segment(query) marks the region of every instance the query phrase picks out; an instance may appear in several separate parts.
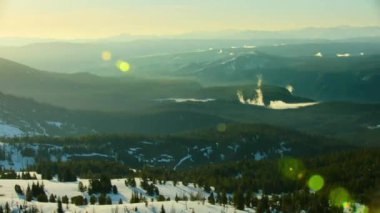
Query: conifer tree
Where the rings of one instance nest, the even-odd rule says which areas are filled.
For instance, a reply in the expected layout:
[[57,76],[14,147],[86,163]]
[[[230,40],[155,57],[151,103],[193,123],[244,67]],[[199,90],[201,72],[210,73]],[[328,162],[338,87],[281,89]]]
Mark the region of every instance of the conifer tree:
[[5,207],[5,213],[10,213],[10,207],[8,202],[6,202]]
[[209,197],[208,198],[208,202],[213,205],[215,205],[215,201],[214,194],[215,193],[211,192]]
[[166,213],[164,206],[162,204],[160,213]]
[[57,207],[57,213],[64,213],[64,211],[62,205],[61,198],[58,198]]
[[236,191],[233,195],[233,202],[235,207],[239,210],[244,210],[244,195],[240,189]]

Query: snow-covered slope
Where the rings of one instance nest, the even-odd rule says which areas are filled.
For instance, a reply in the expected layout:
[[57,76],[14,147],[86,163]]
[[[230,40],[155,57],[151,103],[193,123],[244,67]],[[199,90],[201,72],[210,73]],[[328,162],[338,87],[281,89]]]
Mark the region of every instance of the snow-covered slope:
[[[118,190],[118,194],[109,194],[112,200],[112,205],[94,205],[76,206],[72,204],[67,205],[63,204],[64,209],[68,212],[134,212],[137,207],[138,212],[160,212],[163,205],[167,212],[198,212],[202,213],[215,212],[241,212],[230,206],[224,206],[212,205],[205,201],[179,201],[177,202],[174,200],[176,195],[189,197],[192,195],[200,194],[207,198],[208,194],[201,189],[196,187],[192,184],[185,186],[179,183],[174,187],[173,182],[169,181],[162,185],[158,184],[156,185],[162,195],[166,198],[170,198],[170,201],[159,202],[153,197],[149,197],[142,188],[138,187],[128,187],[124,184],[126,179],[113,179],[112,184],[117,186]],[[21,188],[25,190],[27,186],[38,181],[42,182],[41,180],[0,180],[0,205],[4,206],[7,201],[13,209],[18,209],[19,205],[34,206],[41,211],[46,212],[55,212],[57,208],[57,203],[44,203],[35,201],[27,202],[24,200],[24,196],[20,196],[15,192],[14,187],[16,184],[21,186]],[[43,180],[43,183],[45,187],[45,193],[49,196],[51,193],[60,197],[67,195],[69,199],[74,196],[81,195],[86,197],[89,199],[87,192],[83,193],[79,191],[78,186],[79,181],[85,184],[83,185],[88,185],[88,180],[81,180],[75,182],[63,183],[52,180],[54,181]],[[143,196],[147,197],[148,203],[141,203],[131,204],[130,199],[133,191],[141,193]],[[137,186],[139,186],[140,179],[136,179]],[[122,200],[123,204],[119,204],[119,200]],[[252,212],[254,210],[246,210]]]
[[0,92],[0,137],[4,137],[8,138],[12,137],[31,136],[38,136],[43,135],[48,136],[63,135],[76,134],[84,132],[87,133],[93,133],[92,129],[81,124],[78,124],[76,118],[78,117],[70,111],[60,108],[36,102],[30,99],[22,98],[4,94]]
[[0,120],[0,137],[16,137],[21,136],[25,133],[22,131],[18,128],[14,126],[10,125],[7,124]]
[[116,148],[114,143],[104,143],[94,147],[86,145],[85,143],[69,144],[25,143],[0,143],[0,167],[7,169],[14,169],[18,171],[25,169],[35,164],[41,156],[42,152],[45,160],[49,160],[54,162],[59,161],[65,162],[70,160],[91,159],[103,159],[114,160],[125,163],[132,167],[139,168],[145,165],[156,166],[163,166],[174,169],[183,169],[195,165],[201,165],[205,163],[214,163],[238,160],[245,156],[250,159],[261,160],[271,157],[280,157],[285,154],[291,153],[293,149],[291,145],[284,141],[279,141],[270,145],[268,140],[261,140],[259,136],[251,138],[246,138],[226,143],[210,143],[204,142],[202,146],[197,140],[187,144],[173,146],[172,142],[163,141],[146,143],[148,141],[142,141],[132,142],[126,141],[122,147]]

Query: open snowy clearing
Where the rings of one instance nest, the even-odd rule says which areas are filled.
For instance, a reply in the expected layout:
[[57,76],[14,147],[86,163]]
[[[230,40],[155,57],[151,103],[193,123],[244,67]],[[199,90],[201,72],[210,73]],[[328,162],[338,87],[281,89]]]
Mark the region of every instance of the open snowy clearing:
[[[66,212],[76,212],[80,213],[91,212],[135,212],[136,207],[139,212],[160,212],[163,205],[167,213],[168,212],[240,212],[244,211],[237,211],[233,206],[226,206],[212,205],[206,202],[198,201],[175,201],[176,194],[181,197],[200,194],[206,198],[210,195],[192,184],[186,186],[179,182],[175,187],[173,182],[169,181],[162,185],[156,184],[159,190],[160,194],[166,198],[170,198],[170,201],[158,202],[152,197],[148,196],[142,188],[138,187],[129,187],[125,185],[125,179],[113,179],[112,184],[117,186],[118,190],[118,194],[108,194],[112,200],[112,205],[96,205],[76,206],[72,204],[62,204]],[[14,188],[16,184],[20,185],[24,192],[28,186],[38,182],[44,184],[46,193],[48,197],[52,194],[62,197],[66,195],[70,198],[74,196],[82,195],[89,200],[90,197],[87,192],[80,192],[77,184],[81,181],[86,187],[88,184],[88,179],[83,179],[78,181],[64,183],[53,180],[0,180],[0,204],[4,206],[7,201],[11,208],[15,210],[20,206],[33,206],[43,212],[56,212],[57,208],[57,203],[45,203],[34,201],[30,202],[26,202],[24,196],[16,193]],[[133,192],[139,192],[148,199],[147,204],[143,203],[137,203],[131,204],[130,199]],[[140,186],[140,179],[136,179],[137,186]],[[122,200],[123,204],[119,204],[119,200]],[[247,212],[254,212],[254,210],[250,210]]]

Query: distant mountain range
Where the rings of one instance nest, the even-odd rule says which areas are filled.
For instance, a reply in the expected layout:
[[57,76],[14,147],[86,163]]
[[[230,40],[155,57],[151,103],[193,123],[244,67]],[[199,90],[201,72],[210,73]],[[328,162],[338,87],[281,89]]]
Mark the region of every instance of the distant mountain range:
[[380,37],[380,26],[357,27],[347,26],[338,26],[340,27],[322,28],[314,27],[285,30],[234,30],[236,29],[212,32],[194,32],[175,35],[134,35],[126,33],[109,37],[94,39],[87,39],[83,38],[79,39],[65,39],[43,38],[6,37],[0,37],[0,46],[21,46],[35,43],[62,42],[86,43],[88,42],[92,43],[127,42],[138,40],[157,40],[168,39],[213,40],[217,39],[228,40],[254,40],[257,42],[265,40],[275,40],[282,41],[301,40],[305,41],[309,40],[335,40],[358,39],[366,40],[364,39],[372,39]]
[[[375,144],[380,133],[376,127],[379,123],[380,117],[380,108],[378,104],[359,104],[346,102],[322,103],[307,107],[295,109],[272,109],[270,105],[271,101],[279,101],[283,104],[302,103],[310,103],[314,100],[293,95],[290,89],[275,86],[250,84],[204,87],[194,81],[169,79],[120,78],[102,77],[86,74],[63,74],[44,72],[7,60],[0,60],[0,91],[9,95],[1,94],[0,99],[1,108],[0,123],[3,132],[2,136],[12,135],[78,135],[100,133],[123,133],[164,134],[191,131],[207,128],[216,128],[220,124],[249,123],[261,123],[347,139],[360,138],[360,145],[371,145]],[[262,103],[252,99],[258,99],[258,88],[263,95]],[[238,90],[244,94],[244,104],[239,101]],[[30,99],[36,99],[40,104]]]
[[285,39],[292,40],[290,39],[317,40],[340,40],[356,38],[375,37],[380,37],[380,26],[366,27],[359,27],[341,26],[339,27],[325,28],[321,28],[313,27],[290,30],[275,30],[271,31],[253,30],[228,30],[217,32],[199,32],[184,34],[179,37],[193,39],[197,38],[200,39],[241,39],[252,40],[259,39],[263,40],[270,39],[278,40]]
[[[256,83],[258,74],[262,76],[266,84],[282,87],[289,85],[294,86],[296,95],[320,101],[341,101],[380,102],[380,97],[376,90],[379,80],[379,68],[380,43],[358,42],[334,42],[299,44],[278,44],[266,46],[255,46],[247,41],[241,42],[239,46],[231,46],[241,41],[216,41],[212,42],[192,40],[187,41],[179,40],[162,40],[158,41],[138,41],[126,43],[88,43],[84,44],[66,43],[56,43],[36,44],[23,47],[8,47],[0,48],[0,56],[29,65],[38,69],[61,73],[72,73],[72,76],[49,73],[45,75],[47,80],[41,86],[62,78],[69,81],[65,84],[57,82],[53,91],[62,86],[82,87],[78,81],[70,78],[82,79],[103,88],[108,84],[114,85],[104,89],[116,93],[122,92],[129,97],[145,97],[145,99],[183,97],[185,87],[196,89],[200,83],[204,86],[251,85]],[[140,78],[149,79],[152,85],[160,85],[161,93],[167,96],[153,95],[141,89],[138,83]],[[131,71],[127,73],[120,72],[115,65],[119,59],[128,61],[131,66]],[[103,61],[100,56],[104,50],[110,51],[112,55],[112,61]],[[5,86],[13,82],[2,76],[2,86],[3,92],[7,92]],[[16,79],[24,79],[28,84],[34,80],[21,73]],[[93,93],[90,88],[85,97],[92,97]],[[98,101],[92,105],[96,106],[103,103]],[[43,77],[36,77],[36,82]],[[192,93],[193,98],[200,98]],[[121,102],[128,102],[127,98]],[[42,73],[33,73],[38,76]],[[113,78],[100,78],[105,76]],[[98,76],[83,74],[88,73]],[[40,95],[46,94],[45,90]],[[130,87],[126,90],[126,84]],[[219,47],[228,45],[226,48]]]

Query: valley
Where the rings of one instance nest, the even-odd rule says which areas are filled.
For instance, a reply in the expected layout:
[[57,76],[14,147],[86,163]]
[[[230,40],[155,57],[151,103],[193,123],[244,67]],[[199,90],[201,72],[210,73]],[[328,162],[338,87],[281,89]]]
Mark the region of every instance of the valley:
[[[373,212],[378,213],[380,183],[379,179],[380,97],[379,89],[380,81],[380,48],[377,37],[368,37],[365,29],[351,29],[366,38],[335,37],[331,32],[351,32],[350,28],[308,29],[277,34],[272,32],[234,32],[219,34],[217,39],[207,39],[211,34],[185,34],[181,36],[138,39],[125,35],[97,40],[49,40],[18,46],[0,46],[0,212],[53,212],[263,212]],[[327,36],[322,39],[314,38],[310,32],[318,32]],[[296,33],[307,34],[311,38],[300,38]],[[291,37],[278,38],[279,34]],[[191,38],[202,35],[203,39]]]

